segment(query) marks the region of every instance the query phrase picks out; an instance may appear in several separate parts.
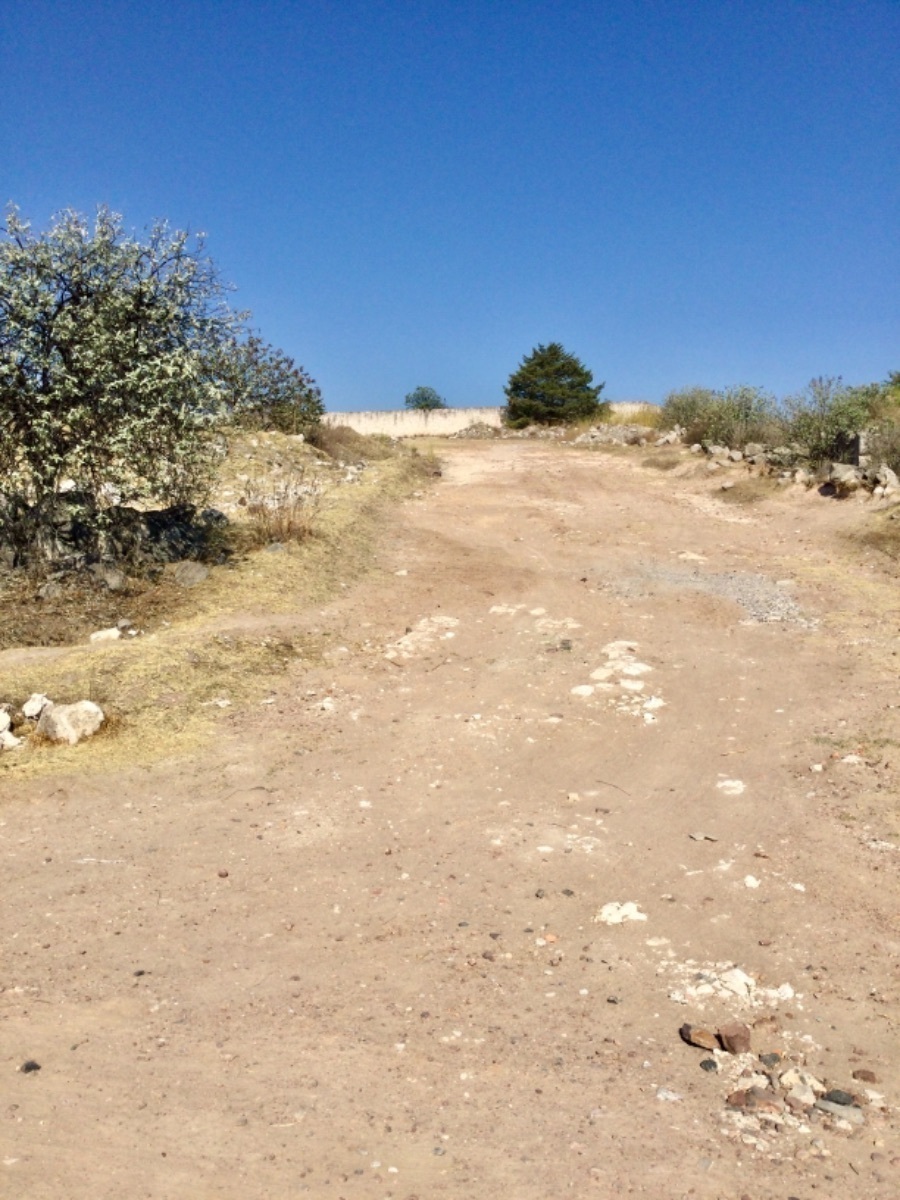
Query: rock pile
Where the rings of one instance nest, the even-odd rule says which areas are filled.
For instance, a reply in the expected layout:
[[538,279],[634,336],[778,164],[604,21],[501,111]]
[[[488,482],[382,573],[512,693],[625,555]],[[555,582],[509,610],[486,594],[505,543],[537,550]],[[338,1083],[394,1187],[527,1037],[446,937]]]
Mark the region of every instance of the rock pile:
[[731,1021],[716,1028],[686,1023],[678,1030],[682,1041],[713,1056],[702,1059],[698,1065],[710,1073],[724,1072],[732,1089],[725,1098],[725,1108],[737,1121],[745,1135],[751,1130],[763,1131],[767,1128],[790,1127],[807,1134],[814,1123],[827,1119],[834,1128],[848,1132],[865,1123],[867,1110],[884,1108],[884,1097],[863,1084],[878,1081],[868,1068],[853,1071],[853,1083],[847,1087],[830,1086],[806,1070],[804,1065],[789,1058],[781,1048],[755,1053],[752,1047],[754,1031],[741,1021]]
[[[844,497],[860,490],[871,492],[876,499],[900,501],[900,480],[891,467],[884,463],[867,462],[864,456],[859,465],[843,463],[827,463],[815,468],[810,463],[808,450],[800,445],[781,446],[768,449],[757,443],[749,443],[742,448],[732,448],[716,445],[703,446],[697,443],[690,447],[691,453],[705,456],[707,469],[710,473],[739,466],[754,469],[759,473],[777,476],[779,482],[821,487],[824,493]],[[728,487],[730,483],[723,483],[723,488]]]
[[11,703],[0,703],[0,751],[14,750],[22,745],[27,737],[33,734],[43,737],[53,742],[62,742],[73,745],[97,732],[105,720],[105,715],[99,705],[89,700],[82,700],[68,704],[56,704],[44,694],[34,693],[18,709]]

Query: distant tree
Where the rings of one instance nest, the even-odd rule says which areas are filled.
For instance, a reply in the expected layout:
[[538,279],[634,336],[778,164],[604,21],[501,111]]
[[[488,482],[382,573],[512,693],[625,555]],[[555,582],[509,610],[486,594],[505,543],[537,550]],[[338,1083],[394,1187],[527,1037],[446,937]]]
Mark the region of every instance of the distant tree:
[[593,385],[593,375],[580,360],[566,351],[560,343],[554,342],[547,345],[538,345],[510,377],[505,390],[507,398],[506,423],[513,428],[521,428],[529,424],[559,424],[585,419],[600,419],[608,409],[608,404],[598,399],[605,384]]
[[448,406],[445,400],[432,388],[420,386],[405,396],[405,405],[408,409],[422,411],[431,411],[439,409],[446,409]]
[[324,411],[320,390],[311,376],[290,357],[251,332],[240,339],[234,339],[217,349],[210,371],[218,383],[225,412],[237,425],[247,428],[277,430],[284,433],[300,433],[319,423]]
[[0,494],[32,507],[57,494],[63,481],[96,504],[112,494],[125,503],[135,500],[180,503],[202,498],[217,462],[216,438],[208,416],[218,406],[219,388],[206,367],[224,343],[233,337],[242,319],[225,304],[225,288],[201,241],[157,222],[142,242],[124,234],[121,216],[101,207],[93,223],[72,210],[58,215],[47,232],[36,236],[13,207],[0,234]]

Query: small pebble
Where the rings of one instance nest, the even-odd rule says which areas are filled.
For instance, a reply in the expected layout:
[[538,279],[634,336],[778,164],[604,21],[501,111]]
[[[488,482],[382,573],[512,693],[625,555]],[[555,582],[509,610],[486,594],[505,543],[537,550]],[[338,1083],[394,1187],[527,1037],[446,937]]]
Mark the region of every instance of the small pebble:
[[700,1066],[704,1071],[711,1072],[718,1072],[718,1064],[715,1059],[708,1058],[700,1061]]
[[34,1060],[27,1060],[18,1068],[21,1073],[32,1073],[41,1070],[41,1065]]
[[224,869],[220,869],[218,872],[218,877],[223,878],[227,878],[229,874],[228,870]]

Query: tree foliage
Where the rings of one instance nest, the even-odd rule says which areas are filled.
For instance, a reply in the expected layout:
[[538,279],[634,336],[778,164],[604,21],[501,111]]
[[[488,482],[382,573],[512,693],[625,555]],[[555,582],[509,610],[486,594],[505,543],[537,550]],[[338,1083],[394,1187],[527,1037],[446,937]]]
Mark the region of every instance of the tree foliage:
[[257,334],[249,333],[245,337],[232,339],[217,355],[212,372],[220,388],[221,400],[226,414],[238,425],[254,429],[272,429],[291,434],[303,433],[319,422],[324,412],[321,392],[312,377],[289,356],[265,342]]
[[785,401],[792,439],[806,447],[813,462],[832,461],[854,461],[860,434],[874,418],[883,399],[883,385],[872,384],[853,387],[845,385],[840,378],[818,377],[811,380],[803,392]]
[[557,424],[602,417],[609,406],[598,399],[605,384],[593,385],[593,375],[578,358],[568,353],[560,343],[554,342],[547,345],[538,345],[510,377],[505,390],[507,405],[505,417],[507,424],[514,428],[521,428],[529,424]]
[[420,386],[406,396],[404,402],[407,409],[421,411],[430,411],[448,408],[447,402],[432,388]]
[[219,405],[222,388],[209,368],[239,328],[240,319],[225,302],[226,290],[200,239],[156,222],[143,243],[125,234],[121,217],[102,207],[93,223],[71,210],[57,216],[45,234],[34,235],[15,209],[9,211],[0,239],[0,474],[3,490],[35,506],[58,491],[65,480],[94,501],[108,494],[123,502],[152,499],[178,504],[199,498],[207,487],[217,454],[210,418]]

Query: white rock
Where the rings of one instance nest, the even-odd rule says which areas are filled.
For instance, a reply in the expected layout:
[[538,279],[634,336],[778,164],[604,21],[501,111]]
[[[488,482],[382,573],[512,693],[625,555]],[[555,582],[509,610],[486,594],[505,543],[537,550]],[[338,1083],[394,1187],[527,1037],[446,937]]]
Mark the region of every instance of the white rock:
[[719,977],[720,984],[728,991],[742,998],[748,999],[752,996],[756,986],[754,979],[739,968],[735,967],[722,973]]
[[14,735],[7,729],[0,732],[0,749],[5,750],[10,750],[15,748],[21,744],[22,740]]
[[815,1096],[824,1094],[826,1090],[824,1083],[798,1067],[790,1067],[779,1076],[780,1085],[787,1090],[800,1089],[811,1092]]
[[31,695],[27,701],[23,704],[22,709],[23,715],[28,719],[33,719],[40,716],[45,707],[51,703],[46,695],[36,693]]
[[11,722],[10,713],[5,709],[0,709],[0,732],[4,732],[9,729]]
[[117,640],[121,638],[122,632],[119,628],[115,627],[108,628],[96,631],[91,634],[89,639],[91,643],[97,643]]
[[723,779],[717,783],[716,787],[727,795],[732,796],[736,796],[741,795],[745,789],[744,781],[728,779]]
[[105,719],[102,709],[92,701],[84,700],[72,704],[64,705],[50,705],[44,709],[36,731],[54,741],[64,741],[73,745],[97,732]]
[[603,906],[599,913],[593,918],[594,922],[612,925],[620,924],[626,921],[647,921],[647,915],[640,911],[636,903],[632,902],[621,903],[617,902],[610,902]]

